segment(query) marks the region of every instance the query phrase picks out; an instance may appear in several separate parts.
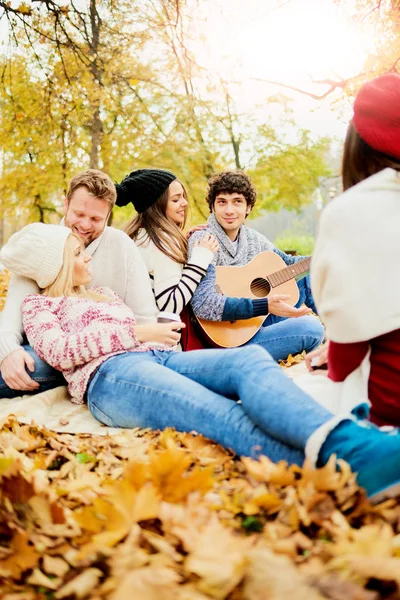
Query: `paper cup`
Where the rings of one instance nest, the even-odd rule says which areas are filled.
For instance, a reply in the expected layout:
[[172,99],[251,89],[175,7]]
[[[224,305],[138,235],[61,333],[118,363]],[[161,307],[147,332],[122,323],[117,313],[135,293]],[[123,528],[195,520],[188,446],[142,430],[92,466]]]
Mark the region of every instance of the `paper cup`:
[[158,314],[157,319],[157,323],[182,322],[181,321],[180,316],[174,313],[166,312],[167,311],[162,311]]

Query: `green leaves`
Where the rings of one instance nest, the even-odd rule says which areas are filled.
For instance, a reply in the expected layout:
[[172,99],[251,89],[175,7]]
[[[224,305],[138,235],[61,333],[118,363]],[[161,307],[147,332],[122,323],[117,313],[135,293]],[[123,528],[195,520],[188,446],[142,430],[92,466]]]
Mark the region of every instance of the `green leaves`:
[[96,463],[97,461],[96,457],[93,456],[84,452],[83,452],[76,454],[76,458],[77,462],[81,464],[85,464],[91,462]]
[[255,516],[246,516],[243,520],[241,524],[243,529],[250,533],[251,532],[258,532],[262,531],[263,527],[263,525],[259,518]]

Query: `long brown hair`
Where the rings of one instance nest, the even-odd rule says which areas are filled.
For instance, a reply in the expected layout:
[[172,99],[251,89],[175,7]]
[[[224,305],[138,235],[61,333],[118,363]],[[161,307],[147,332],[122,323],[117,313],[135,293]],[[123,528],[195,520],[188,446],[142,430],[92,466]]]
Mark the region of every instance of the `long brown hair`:
[[376,173],[386,168],[391,168],[400,172],[400,161],[387,155],[375,150],[364,141],[357,132],[351,121],[347,131],[342,162],[342,179],[344,191]]
[[[136,242],[141,229],[145,230],[148,238],[154,243],[157,248],[175,262],[182,264],[186,264],[188,257],[188,243],[182,231],[186,223],[186,213],[183,224],[177,225],[170,221],[166,216],[166,210],[169,197],[169,188],[167,188],[154,204],[153,204],[143,212],[139,214],[130,221],[125,228],[125,232]],[[184,198],[187,200],[187,192],[181,181],[176,179],[182,185]]]

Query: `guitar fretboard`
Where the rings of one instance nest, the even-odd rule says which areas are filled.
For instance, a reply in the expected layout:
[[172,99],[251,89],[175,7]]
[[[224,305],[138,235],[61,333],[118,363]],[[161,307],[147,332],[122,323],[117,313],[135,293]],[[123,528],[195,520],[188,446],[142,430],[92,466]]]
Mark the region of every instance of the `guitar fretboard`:
[[268,276],[268,280],[272,288],[276,287],[286,282],[295,277],[306,274],[310,269],[311,257],[306,257],[308,258],[304,259],[273,273]]

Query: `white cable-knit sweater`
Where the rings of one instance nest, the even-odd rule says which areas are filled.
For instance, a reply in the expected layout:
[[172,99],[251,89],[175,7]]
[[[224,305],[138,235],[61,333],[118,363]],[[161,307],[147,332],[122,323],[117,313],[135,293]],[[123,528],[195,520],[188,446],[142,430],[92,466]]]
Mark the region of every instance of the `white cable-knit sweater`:
[[[147,271],[141,255],[135,243],[123,232],[112,227],[106,227],[103,233],[86,248],[86,252],[92,256],[91,264],[92,286],[108,287],[117,293],[133,312],[139,324],[154,322],[158,312]],[[9,354],[20,347],[24,330],[22,321],[21,308],[24,299],[30,294],[35,294],[40,290],[33,280],[19,276],[12,276],[9,287],[6,304],[0,316],[0,362]]]
[[115,299],[111,302],[95,301],[89,298],[71,297],[51,298],[37,294],[28,296],[24,301],[22,307],[23,322],[29,342],[38,355],[46,362],[62,372],[68,383],[68,390],[74,403],[80,404],[84,402],[84,397],[90,376],[108,358],[127,351],[142,352],[152,349],[171,350],[168,346],[156,343],[141,343],[137,340],[134,329],[136,321],[132,312],[111,290],[100,288],[96,291]]

